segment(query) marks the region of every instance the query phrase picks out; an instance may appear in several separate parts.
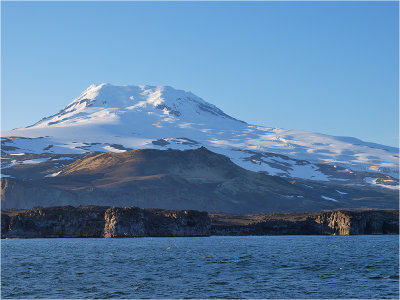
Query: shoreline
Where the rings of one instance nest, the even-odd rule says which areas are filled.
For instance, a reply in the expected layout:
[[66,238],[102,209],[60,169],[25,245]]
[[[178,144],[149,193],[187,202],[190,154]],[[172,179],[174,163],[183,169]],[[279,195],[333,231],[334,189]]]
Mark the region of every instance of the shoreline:
[[[312,237],[323,236],[328,237],[332,236],[339,237],[347,237],[351,235],[335,235],[334,234],[330,235],[325,234],[323,235],[319,234],[307,235],[305,234],[301,235],[289,234],[285,235],[273,234],[267,235],[218,235],[196,236],[149,236],[127,237],[115,237],[115,239],[130,239],[153,238],[201,238],[224,237],[286,237],[284,236],[291,237],[297,236],[300,237]],[[104,237],[41,237],[37,238],[25,237],[7,237],[5,238],[1,238],[1,240],[18,240],[41,239],[99,239],[104,240]],[[366,234],[352,235],[353,236],[400,236],[400,234],[396,233],[386,233],[384,234]]]
[[124,207],[88,206],[82,207],[63,206],[29,209],[1,209],[1,238],[113,238],[146,237],[200,237],[223,236],[248,236],[331,235],[381,235],[386,234],[399,235],[399,211],[371,209],[363,210],[339,210],[304,213],[276,213],[240,215],[236,214],[212,213],[188,210],[143,209],[136,207]]

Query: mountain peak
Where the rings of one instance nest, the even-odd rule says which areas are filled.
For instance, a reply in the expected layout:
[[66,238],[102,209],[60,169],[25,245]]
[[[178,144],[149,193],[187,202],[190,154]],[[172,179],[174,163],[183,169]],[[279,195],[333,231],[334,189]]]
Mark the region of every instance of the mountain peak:
[[225,114],[223,111],[190,92],[179,90],[169,86],[132,85],[118,86],[107,83],[103,83],[98,85],[92,84],[86,89],[74,100],[58,113],[49,117],[43,119],[30,127],[59,126],[81,124],[83,118],[88,124],[92,121],[97,123],[103,121],[107,122],[113,117],[131,112],[142,112],[147,115],[154,114],[166,117],[184,119],[187,121],[197,121],[199,118],[206,122],[208,118],[222,117],[222,118],[237,121],[237,120]]
[[[59,153],[83,153],[93,151],[108,152],[106,151],[120,152],[132,149],[152,148],[163,149],[189,149],[195,147],[204,146],[211,150],[228,156],[237,164],[250,170],[266,172],[272,175],[296,177],[324,181],[353,181],[357,184],[392,185],[398,175],[398,149],[361,141],[351,138],[330,136],[316,133],[258,126],[239,121],[227,115],[223,111],[190,92],[175,89],[169,86],[132,85],[118,86],[104,83],[90,86],[57,114],[43,119],[30,128],[16,129],[4,134],[2,150],[8,148],[11,154],[52,152]],[[369,175],[358,175],[352,171],[371,172]],[[362,176],[367,179],[361,181]]]
[[[158,102],[154,100],[173,102],[181,97],[203,103],[207,103],[206,101],[190,92],[176,89],[170,86],[166,86],[158,85],[160,86],[142,85],[126,85],[118,86],[107,83],[103,83],[98,85],[94,84],[91,85],[80,94],[81,95],[72,102],[76,102],[83,99],[94,100],[98,98],[102,99],[105,98],[115,101],[114,99],[120,100],[125,98],[130,100],[134,100],[134,96],[136,93],[137,99],[146,97],[151,99],[145,99],[151,102]],[[129,100],[125,103],[131,103]]]

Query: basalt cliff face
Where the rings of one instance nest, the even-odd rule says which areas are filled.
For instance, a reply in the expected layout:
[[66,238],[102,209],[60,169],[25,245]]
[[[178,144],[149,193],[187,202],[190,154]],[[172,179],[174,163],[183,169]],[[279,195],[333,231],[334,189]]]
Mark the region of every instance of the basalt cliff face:
[[156,209],[141,209],[136,207],[120,208],[114,207],[105,210],[105,218],[104,237],[108,238],[115,237],[125,237],[166,236],[206,236],[210,235],[210,220],[207,213],[190,210],[175,211]]
[[314,213],[292,213],[249,215],[211,214],[190,210],[141,209],[136,207],[127,207],[123,208],[96,206],[78,207],[67,206],[61,207],[36,208],[29,210],[7,209],[1,211],[1,238],[49,238],[72,237],[79,238],[90,237],[95,238],[163,236],[198,236],[221,235],[347,235],[370,234],[399,234],[399,212],[395,210],[377,210],[355,211],[339,210]]
[[358,211],[336,211],[334,212],[327,212],[317,216],[314,219],[317,224],[321,224],[324,231],[335,234],[344,235],[369,234],[398,234],[399,230],[399,215],[398,211],[366,211],[362,212]]
[[69,237],[78,237],[82,238],[99,237],[104,236],[104,223],[105,225],[104,215],[107,208],[98,206],[78,207],[65,206],[61,207],[37,208],[30,210],[2,210],[1,219],[1,234],[2,238],[6,237],[17,238],[46,238]]
[[157,236],[205,236],[210,234],[210,220],[207,212],[189,211],[175,211],[156,209],[142,209],[135,207],[120,208],[95,206],[79,207],[66,206],[62,207],[37,208],[30,210],[3,210],[1,216],[1,238],[54,238],[67,237],[71,238],[132,237]]
[[336,210],[332,211],[305,213],[277,213],[271,214],[247,215],[210,214],[212,224],[211,226],[213,235],[349,235],[372,234],[399,234],[399,211],[395,210],[360,210],[356,211],[346,210]]

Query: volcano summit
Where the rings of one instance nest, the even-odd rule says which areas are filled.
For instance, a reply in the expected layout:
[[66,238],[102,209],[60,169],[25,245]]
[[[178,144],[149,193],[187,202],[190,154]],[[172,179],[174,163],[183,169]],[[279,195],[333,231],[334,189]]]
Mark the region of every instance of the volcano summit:
[[366,142],[350,137],[338,137],[309,132],[257,126],[236,119],[226,114],[222,110],[191,93],[165,86],[115,86],[108,84],[90,86],[58,113],[44,118],[31,126],[12,130],[2,133],[2,176],[15,180],[31,179],[40,180],[50,177],[63,176],[65,166],[92,152],[122,152],[139,149],[174,150],[192,150],[203,147],[213,152],[227,156],[233,163],[247,170],[280,177],[286,180],[306,180],[320,184],[338,185],[336,197],[320,192],[319,199],[328,203],[337,202],[347,193],[343,191],[346,187],[377,191],[395,199],[398,192],[398,155],[399,149],[387,146]]

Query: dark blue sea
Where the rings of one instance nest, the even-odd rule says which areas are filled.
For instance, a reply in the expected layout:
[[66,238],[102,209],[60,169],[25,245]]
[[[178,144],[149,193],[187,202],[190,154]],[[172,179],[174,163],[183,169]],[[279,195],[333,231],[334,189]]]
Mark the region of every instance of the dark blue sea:
[[399,236],[382,236],[295,236],[164,238],[86,239],[10,239],[1,241],[1,298],[224,298],[399,298]]

